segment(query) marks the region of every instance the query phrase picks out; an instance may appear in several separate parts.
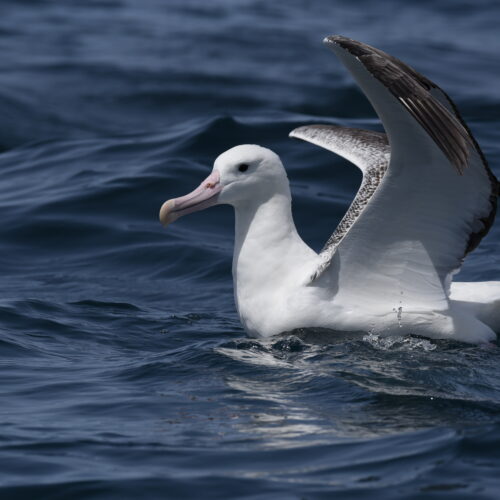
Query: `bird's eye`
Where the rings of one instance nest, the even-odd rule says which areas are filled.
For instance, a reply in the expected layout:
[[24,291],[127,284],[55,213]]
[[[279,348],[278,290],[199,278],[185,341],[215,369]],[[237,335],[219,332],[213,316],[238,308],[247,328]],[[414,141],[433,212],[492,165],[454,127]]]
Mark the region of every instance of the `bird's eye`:
[[240,172],[244,172],[248,170],[249,166],[249,165],[244,163],[239,165],[238,169]]

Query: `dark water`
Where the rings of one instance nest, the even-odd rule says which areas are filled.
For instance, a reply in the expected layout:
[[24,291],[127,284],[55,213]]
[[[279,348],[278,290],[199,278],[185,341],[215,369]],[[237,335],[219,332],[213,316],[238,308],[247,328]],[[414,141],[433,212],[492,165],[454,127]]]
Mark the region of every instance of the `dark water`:
[[[288,131],[304,122],[326,122],[373,127],[374,115],[334,56],[321,46],[322,37],[336,32],[371,43],[404,59],[443,86],[455,98],[498,175],[500,171],[500,70],[499,3],[495,1],[384,1],[138,0],[50,1],[2,0],[0,7],[0,271],[0,495],[1,499],[274,498],[430,499],[498,498],[500,458],[500,349],[403,338],[391,343],[374,337],[327,344],[312,335],[260,342],[246,338],[233,307],[231,273],[233,213],[224,206],[184,218],[164,232],[157,221],[158,206],[167,198],[185,193],[206,176],[216,155],[238,143],[258,143],[278,151],[288,169],[294,193],[294,212],[302,236],[318,250],[345,210],[360,180],[356,170],[327,152],[286,138]],[[500,279],[500,227],[499,223],[462,270],[463,280]]]

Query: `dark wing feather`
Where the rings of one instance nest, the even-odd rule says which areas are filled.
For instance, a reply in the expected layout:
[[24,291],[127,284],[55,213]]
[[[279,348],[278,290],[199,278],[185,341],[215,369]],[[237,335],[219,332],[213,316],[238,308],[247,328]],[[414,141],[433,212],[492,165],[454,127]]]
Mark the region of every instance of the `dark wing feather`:
[[460,173],[462,174],[467,165],[469,152],[475,145],[471,135],[458,119],[450,113],[442,103],[433,98],[429,90],[436,87],[431,81],[421,75],[411,68],[394,57],[367,45],[341,36],[333,36],[326,39],[337,44],[358,58],[369,72],[383,84],[401,103],[426,131]]
[[337,35],[325,38],[326,43],[335,43],[357,57],[367,70],[390,91],[425,130],[461,175],[470,160],[481,162],[491,183],[490,202],[491,208],[489,214],[481,219],[482,227],[471,234],[466,248],[465,255],[475,249],[481,240],[489,231],[494,221],[497,208],[497,200],[500,193],[500,184],[491,170],[481,149],[459,112],[455,104],[443,90],[430,80],[399,59],[371,46],[342,36]]

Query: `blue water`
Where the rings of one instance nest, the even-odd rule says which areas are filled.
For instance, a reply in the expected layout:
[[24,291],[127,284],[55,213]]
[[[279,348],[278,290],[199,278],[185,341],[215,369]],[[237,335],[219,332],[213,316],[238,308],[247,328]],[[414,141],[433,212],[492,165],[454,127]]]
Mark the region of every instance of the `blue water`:
[[[496,172],[500,176],[500,72],[499,3],[492,0],[383,1],[143,0],[2,0],[0,7],[0,338],[0,499],[123,499],[152,498],[338,499],[498,498],[500,457],[500,349],[405,338],[391,342],[372,337],[326,344],[321,336],[285,337],[266,342],[247,339],[238,321],[232,297],[231,264],[234,216],[228,207],[218,207],[184,218],[163,231],[156,217],[164,199],[187,193],[207,175],[217,154],[238,143],[258,143],[279,152],[288,170],[294,195],[294,216],[306,242],[319,250],[346,209],[361,179],[355,169],[326,151],[286,138],[291,129],[307,122],[328,122],[371,128],[376,122],[374,113],[334,56],[321,46],[323,36],[339,32],[396,54],[442,86],[457,102]],[[462,280],[500,279],[500,226],[499,222],[462,270]]]

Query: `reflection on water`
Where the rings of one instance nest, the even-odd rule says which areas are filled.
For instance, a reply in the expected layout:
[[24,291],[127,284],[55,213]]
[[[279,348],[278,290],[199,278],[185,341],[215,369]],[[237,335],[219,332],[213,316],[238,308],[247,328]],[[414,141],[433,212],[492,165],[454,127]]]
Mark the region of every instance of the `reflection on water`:
[[[332,443],[344,438],[364,438],[445,426],[462,426],[498,421],[500,376],[493,367],[499,362],[499,350],[407,337],[383,339],[368,334],[363,340],[352,340],[327,345],[322,337],[319,344],[308,344],[296,337],[286,337],[276,342],[241,341],[217,348],[215,352],[247,366],[242,375],[231,374],[225,378],[226,383],[235,393],[229,400],[259,402],[266,408],[238,421],[238,428],[246,435],[252,435],[265,447],[291,447],[302,446],[306,443]],[[493,369],[487,381],[481,375],[488,364]]]
[[257,400],[266,401],[266,410],[254,412],[245,419],[238,422],[236,429],[246,435],[253,435],[255,439],[259,441],[261,446],[267,448],[290,448],[302,446],[306,443],[312,445],[324,442],[323,434],[331,434],[322,419],[307,407],[281,393],[278,384],[266,383],[254,383],[242,378],[232,377],[226,381],[229,387],[238,392],[240,397],[249,402],[253,402]]

